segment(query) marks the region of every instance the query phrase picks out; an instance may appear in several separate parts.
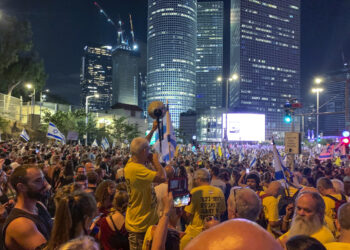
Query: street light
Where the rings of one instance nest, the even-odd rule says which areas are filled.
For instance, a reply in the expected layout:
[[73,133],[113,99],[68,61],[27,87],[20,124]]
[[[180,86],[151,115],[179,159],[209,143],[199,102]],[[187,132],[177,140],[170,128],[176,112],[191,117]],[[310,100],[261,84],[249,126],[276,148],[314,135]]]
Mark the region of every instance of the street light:
[[314,83],[316,84],[320,84],[325,80],[321,77],[315,77],[314,79]]
[[93,94],[95,95],[86,96],[85,109],[86,107],[86,128],[85,141],[85,145],[87,145],[88,135],[87,131],[88,121],[88,102],[90,98],[99,98],[99,94],[97,93]]
[[43,101],[43,99],[47,97],[47,95],[45,94],[43,94],[43,92],[48,93],[51,91],[49,89],[45,89],[45,90],[40,92],[40,118],[41,116],[41,112]]
[[32,112],[30,113],[34,114],[35,97],[36,91],[35,86],[33,84],[29,83],[28,83],[25,85],[30,91],[33,87],[33,92],[31,96],[31,100]]
[[319,93],[323,91],[323,89],[321,88],[312,88],[312,92],[315,93],[316,93],[316,111],[317,115],[316,120],[317,118],[316,123],[316,137],[318,141],[319,135]]
[[234,73],[231,77],[227,78],[224,78],[220,76],[217,79],[218,82],[226,81],[226,90],[225,111],[226,115],[225,123],[224,140],[226,142],[228,141],[227,132],[227,122],[228,104],[228,98],[229,82],[236,81],[237,81],[239,77],[237,73]]

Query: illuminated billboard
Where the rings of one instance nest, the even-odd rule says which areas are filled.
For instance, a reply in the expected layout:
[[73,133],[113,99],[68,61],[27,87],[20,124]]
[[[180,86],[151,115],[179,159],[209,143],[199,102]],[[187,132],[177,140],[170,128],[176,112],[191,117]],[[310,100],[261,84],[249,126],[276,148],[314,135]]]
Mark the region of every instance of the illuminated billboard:
[[[265,141],[265,114],[259,114],[237,113],[227,113],[227,126],[228,128],[227,133],[228,141]],[[222,136],[224,137],[226,125],[226,114],[223,114],[223,130]]]

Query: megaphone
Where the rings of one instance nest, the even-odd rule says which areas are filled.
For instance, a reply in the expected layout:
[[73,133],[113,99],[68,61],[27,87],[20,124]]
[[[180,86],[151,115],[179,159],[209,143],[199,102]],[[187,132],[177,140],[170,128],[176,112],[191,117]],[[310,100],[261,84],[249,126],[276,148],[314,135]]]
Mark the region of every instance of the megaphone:
[[154,119],[159,119],[163,118],[166,113],[166,108],[162,102],[160,101],[154,101],[150,103],[148,107],[148,114]]

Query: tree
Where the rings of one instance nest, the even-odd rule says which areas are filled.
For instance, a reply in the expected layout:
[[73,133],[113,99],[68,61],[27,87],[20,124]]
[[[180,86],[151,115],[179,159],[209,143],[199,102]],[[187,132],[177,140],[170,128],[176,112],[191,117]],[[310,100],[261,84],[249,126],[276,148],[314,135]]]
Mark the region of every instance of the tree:
[[137,124],[128,124],[127,122],[127,118],[122,116],[118,118],[114,118],[113,121],[111,128],[113,135],[117,142],[122,143],[126,140],[128,140],[128,142],[131,142],[134,138],[139,136],[140,132]]
[[10,97],[13,91],[16,96],[22,95],[25,96],[25,90],[21,88],[14,91],[17,86],[25,82],[31,82],[39,93],[45,84],[47,77],[44,68],[44,64],[38,53],[33,50],[32,36],[32,32],[30,23],[22,21],[4,14],[0,23],[0,84],[0,92],[7,92]]

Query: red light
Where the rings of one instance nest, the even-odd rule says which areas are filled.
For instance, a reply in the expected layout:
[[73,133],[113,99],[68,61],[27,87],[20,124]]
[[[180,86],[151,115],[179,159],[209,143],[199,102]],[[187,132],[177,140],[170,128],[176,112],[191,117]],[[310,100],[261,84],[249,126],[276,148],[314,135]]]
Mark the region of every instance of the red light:
[[343,144],[349,144],[350,141],[349,138],[343,138],[342,141]]

